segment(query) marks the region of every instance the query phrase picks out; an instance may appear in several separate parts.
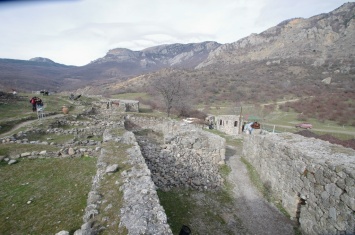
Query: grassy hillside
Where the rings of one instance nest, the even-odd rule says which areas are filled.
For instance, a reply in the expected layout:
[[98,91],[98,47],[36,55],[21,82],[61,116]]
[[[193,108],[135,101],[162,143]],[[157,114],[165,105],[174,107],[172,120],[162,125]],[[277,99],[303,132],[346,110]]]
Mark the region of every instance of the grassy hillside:
[[0,176],[3,180],[0,183],[0,198],[0,234],[16,234],[24,232],[27,234],[54,234],[59,231],[63,230],[72,231],[79,229],[82,223],[82,217],[86,204],[87,195],[91,187],[91,179],[96,171],[96,158],[82,157],[84,158],[66,159],[51,159],[21,160],[20,163],[13,165],[8,165],[3,162],[0,165]]
[[37,112],[33,112],[31,103],[29,101],[31,97],[36,96],[41,98],[44,104],[45,115],[53,115],[62,113],[62,107],[65,106],[69,107],[70,114],[76,114],[82,112],[83,104],[91,104],[92,98],[87,97],[83,96],[77,101],[72,101],[67,98],[69,97],[59,94],[55,94],[47,96],[43,96],[38,94],[26,93],[20,93],[15,96],[11,95],[13,94],[0,95],[0,134],[6,132],[15,126],[27,120],[33,120],[37,119]]

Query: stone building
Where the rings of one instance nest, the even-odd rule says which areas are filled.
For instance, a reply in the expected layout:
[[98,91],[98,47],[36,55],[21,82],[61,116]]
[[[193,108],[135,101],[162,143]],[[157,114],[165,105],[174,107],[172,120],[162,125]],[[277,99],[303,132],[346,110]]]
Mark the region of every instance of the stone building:
[[241,123],[243,123],[243,117],[239,115],[218,115],[220,116],[215,116],[210,119],[210,121],[213,121],[214,127],[216,129],[227,134],[232,135],[237,135],[242,133],[241,127]]
[[113,111],[128,112],[139,112],[139,101],[133,100],[128,100],[114,99],[110,99],[107,101],[103,102],[102,106],[104,106],[101,108],[108,109]]

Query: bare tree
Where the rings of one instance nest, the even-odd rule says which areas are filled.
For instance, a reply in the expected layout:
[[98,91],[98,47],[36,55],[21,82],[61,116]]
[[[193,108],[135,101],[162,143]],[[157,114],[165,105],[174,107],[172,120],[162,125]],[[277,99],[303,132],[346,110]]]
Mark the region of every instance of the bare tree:
[[188,92],[188,88],[185,82],[183,82],[181,78],[178,78],[170,76],[168,77],[161,77],[156,80],[153,84],[153,88],[159,93],[162,98],[164,102],[167,115],[169,117],[173,108],[181,107],[185,102],[187,100]]

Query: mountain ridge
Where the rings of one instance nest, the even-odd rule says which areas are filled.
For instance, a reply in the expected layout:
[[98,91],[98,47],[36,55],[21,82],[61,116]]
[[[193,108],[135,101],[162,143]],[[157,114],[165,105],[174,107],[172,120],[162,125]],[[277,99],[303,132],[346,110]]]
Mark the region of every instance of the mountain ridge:
[[[279,24],[264,31],[259,34],[252,34],[233,43],[225,44],[213,51],[205,61],[196,68],[200,68],[221,62],[236,64],[247,61],[270,59],[270,60],[300,57],[314,60],[315,65],[322,65],[325,60],[329,58],[329,49],[340,50],[340,48],[334,48],[337,44],[337,40],[347,40],[340,44],[345,47],[347,45],[353,45],[352,41],[355,36],[355,3],[346,3],[333,11],[328,13],[324,13],[306,19],[302,18],[295,18],[283,21]],[[349,46],[341,49],[352,53],[341,58],[352,56],[354,52],[353,47]],[[316,56],[318,60],[313,59]],[[341,56],[340,52],[337,56]]]
[[[342,82],[337,80],[337,73],[352,76],[355,72],[355,44],[353,40],[355,36],[355,3],[347,3],[328,13],[324,13],[308,18],[294,18],[286,20],[258,34],[252,34],[233,43],[222,44],[211,41],[183,44],[179,43],[154,46],[138,51],[134,51],[124,48],[115,48],[108,51],[104,57],[99,58],[84,66],[69,66],[58,64],[46,58],[37,57],[32,61],[18,61],[6,59],[0,59],[0,80],[3,87],[10,87],[14,79],[20,81],[23,89],[72,90],[87,86],[96,86],[126,82],[133,78],[146,74],[153,74],[158,77],[161,69],[173,68],[183,70],[221,71],[231,77],[238,77],[244,80],[256,76],[263,76],[265,80],[275,80],[272,75],[279,77],[280,81],[286,83],[299,79],[324,79],[328,76],[334,76],[333,81]],[[201,75],[198,79],[206,79]],[[198,72],[193,76],[200,76]],[[29,77],[36,82],[30,81]]]

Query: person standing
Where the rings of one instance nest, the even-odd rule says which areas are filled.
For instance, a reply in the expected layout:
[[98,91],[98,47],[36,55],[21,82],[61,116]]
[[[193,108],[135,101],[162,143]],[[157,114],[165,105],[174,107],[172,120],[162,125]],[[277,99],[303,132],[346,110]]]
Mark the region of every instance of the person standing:
[[32,109],[34,113],[36,111],[37,97],[35,96],[36,97],[32,97],[30,101],[31,105],[32,103]]

